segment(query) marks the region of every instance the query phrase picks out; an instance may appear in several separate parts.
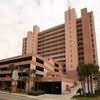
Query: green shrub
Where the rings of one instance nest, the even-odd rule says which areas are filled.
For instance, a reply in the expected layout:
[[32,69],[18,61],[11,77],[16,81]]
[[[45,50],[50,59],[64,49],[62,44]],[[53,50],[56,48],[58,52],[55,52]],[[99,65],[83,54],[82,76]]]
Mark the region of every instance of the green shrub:
[[77,93],[81,94],[79,95],[81,96],[83,91],[82,88],[79,88],[77,91]]
[[95,93],[96,95],[100,95],[100,90],[96,90]]
[[17,92],[20,93],[25,93],[25,90],[23,89],[17,89]]
[[41,90],[30,90],[32,91],[28,92],[28,95],[32,95],[36,96],[44,94],[45,92]]

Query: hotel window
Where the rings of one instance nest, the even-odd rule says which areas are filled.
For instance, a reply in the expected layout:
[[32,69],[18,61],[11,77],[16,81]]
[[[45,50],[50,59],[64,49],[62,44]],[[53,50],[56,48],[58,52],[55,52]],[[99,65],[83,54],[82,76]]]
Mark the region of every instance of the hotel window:
[[72,63],[72,59],[70,59],[71,64]]
[[55,72],[59,72],[59,70],[57,69],[55,69]]
[[92,43],[92,47],[94,48],[94,43]]
[[66,69],[63,69],[63,73],[66,73]]
[[70,53],[72,54],[72,49],[70,49]]
[[93,63],[96,64],[96,60],[94,58]]
[[44,71],[44,68],[37,66],[36,65],[36,69],[40,71]]
[[70,56],[72,59],[72,54]]
[[70,43],[70,48],[72,48],[72,45]]
[[93,54],[93,58],[95,58],[95,54]]
[[55,63],[55,66],[58,67],[59,67],[59,65]]
[[42,64],[44,63],[44,61],[38,58],[36,58],[36,62],[38,62]]

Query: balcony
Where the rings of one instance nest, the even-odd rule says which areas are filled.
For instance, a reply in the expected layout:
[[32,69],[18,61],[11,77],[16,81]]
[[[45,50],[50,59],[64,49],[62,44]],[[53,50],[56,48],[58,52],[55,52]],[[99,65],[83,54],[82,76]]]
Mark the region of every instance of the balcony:
[[43,64],[37,62],[36,65],[37,66],[42,67],[43,69]]
[[13,73],[9,70],[5,71],[0,71],[0,74],[9,74]]
[[37,70],[36,73],[38,75],[44,75],[44,72]]
[[0,81],[11,81],[13,79],[10,77],[2,77],[1,79],[0,77]]

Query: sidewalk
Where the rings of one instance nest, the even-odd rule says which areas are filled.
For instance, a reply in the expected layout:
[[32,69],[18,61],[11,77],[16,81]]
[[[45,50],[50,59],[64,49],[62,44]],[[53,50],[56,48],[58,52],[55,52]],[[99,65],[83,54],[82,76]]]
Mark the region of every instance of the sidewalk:
[[38,100],[40,99],[37,99],[37,96],[33,96],[25,94],[16,93],[12,93],[5,91],[0,91],[0,93],[6,94],[9,95],[17,96],[24,97],[32,98]]
[[31,99],[40,100],[71,100],[70,97],[70,95],[68,94],[60,95],[46,94],[38,96],[32,96],[24,94],[13,93],[2,91],[0,91],[2,93],[10,95],[23,97],[27,97]]
[[56,95],[47,94],[39,96],[38,95],[38,99],[45,100],[71,100],[71,99],[70,95],[66,94],[67,95]]

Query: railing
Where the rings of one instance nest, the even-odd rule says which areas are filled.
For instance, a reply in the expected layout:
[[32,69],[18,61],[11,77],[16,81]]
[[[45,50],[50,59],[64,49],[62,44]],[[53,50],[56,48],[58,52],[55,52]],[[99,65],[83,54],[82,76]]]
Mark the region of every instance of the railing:
[[36,62],[36,65],[43,68],[43,64]]
[[0,71],[0,74],[9,74],[13,73],[9,70],[5,71]]
[[11,81],[13,79],[10,77],[2,77],[1,79],[0,77],[0,81]]
[[40,75],[44,75],[44,72],[38,70],[37,69],[36,74]]
[[[27,61],[15,62],[11,64],[14,64],[16,66],[22,66],[20,65],[30,64],[32,62],[29,60]],[[4,64],[0,65],[0,68],[5,68],[9,67],[10,63],[6,64]]]

